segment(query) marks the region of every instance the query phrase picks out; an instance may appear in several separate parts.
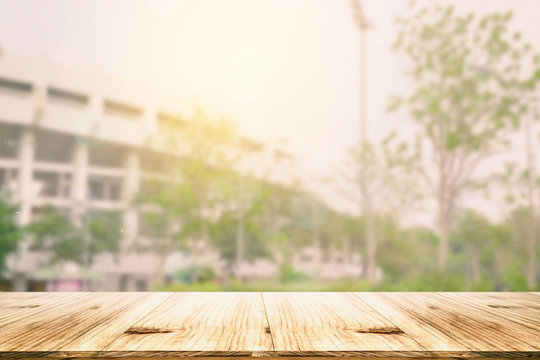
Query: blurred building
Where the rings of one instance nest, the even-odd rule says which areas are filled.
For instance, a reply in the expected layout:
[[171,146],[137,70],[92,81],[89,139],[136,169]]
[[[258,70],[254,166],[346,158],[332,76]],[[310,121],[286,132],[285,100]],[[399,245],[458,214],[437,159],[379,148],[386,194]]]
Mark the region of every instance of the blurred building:
[[[335,248],[325,249],[315,246],[308,246],[292,256],[292,265],[295,270],[308,274],[315,274],[319,279],[330,280],[336,280],[342,278],[360,278],[363,274],[363,265],[361,255],[357,253],[352,253],[345,250],[340,250]],[[382,273],[379,275],[382,277]]]
[[[25,58],[4,54],[0,61],[0,189],[12,195],[12,200],[19,205],[18,219],[21,225],[29,224],[45,205],[52,205],[70,214],[90,208],[96,211],[121,213],[123,237],[121,256],[116,262],[105,255],[95,260],[92,274],[83,274],[71,264],[68,269],[41,271],[47,262],[46,256],[30,251],[27,243],[22,244],[20,251],[9,259],[8,266],[16,290],[44,290],[48,281],[48,287],[78,289],[81,285],[77,279],[88,278],[94,283],[94,290],[148,290],[158,260],[151,254],[132,254],[127,251],[133,242],[144,237],[144,228],[139,211],[130,205],[135,194],[153,179],[172,179],[167,158],[182,156],[165,151],[160,130],[171,114],[180,114],[183,101],[152,87],[115,80],[96,72],[80,72],[50,63],[42,58]],[[291,174],[290,157],[286,151],[273,143],[260,143],[255,138],[242,141],[248,154],[245,166],[255,174],[262,174],[271,168],[270,181],[287,182]],[[187,260],[175,253],[168,260],[168,270],[180,265]],[[50,280],[60,277],[56,272],[66,272],[61,282],[50,286]],[[207,261],[216,263],[214,254],[209,251]]]

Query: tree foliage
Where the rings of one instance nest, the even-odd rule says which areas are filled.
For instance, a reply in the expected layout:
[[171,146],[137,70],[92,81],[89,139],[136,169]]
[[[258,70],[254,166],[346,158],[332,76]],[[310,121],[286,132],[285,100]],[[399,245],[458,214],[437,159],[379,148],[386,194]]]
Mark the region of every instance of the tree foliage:
[[0,277],[6,269],[6,257],[17,249],[17,246],[22,237],[22,233],[16,221],[16,217],[17,209],[4,200],[3,197],[0,197]]
[[65,261],[72,261],[86,266],[91,264],[96,255],[105,252],[116,254],[120,249],[121,229],[121,218],[119,213],[111,212],[99,212],[87,209],[77,220],[53,206],[46,206],[27,228],[28,233],[32,236],[32,249],[36,251],[45,251],[51,255],[50,260],[52,264]]
[[508,133],[518,128],[523,117],[528,111],[531,104],[531,97],[527,95],[533,91],[540,76],[538,55],[532,53],[531,45],[523,41],[520,33],[510,31],[511,12],[489,14],[479,17],[472,13],[463,15],[456,12],[453,6],[433,6],[420,8],[413,3],[410,16],[396,20],[399,33],[394,45],[394,50],[404,55],[409,65],[410,92],[406,95],[393,97],[388,110],[404,108],[417,127],[417,135],[414,143],[404,155],[407,165],[418,173],[425,182],[438,206],[438,225],[440,240],[438,263],[441,268],[445,267],[451,218],[458,198],[462,195],[479,164],[488,157],[508,145]]

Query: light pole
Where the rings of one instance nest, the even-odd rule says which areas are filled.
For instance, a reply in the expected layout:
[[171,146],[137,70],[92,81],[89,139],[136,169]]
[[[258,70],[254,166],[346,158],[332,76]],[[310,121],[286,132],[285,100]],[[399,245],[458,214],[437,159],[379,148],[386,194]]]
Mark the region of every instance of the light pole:
[[366,56],[365,47],[365,32],[373,27],[366,19],[361,0],[351,0],[351,4],[354,22],[360,33],[360,105],[361,137],[361,141],[363,144],[367,140],[366,117],[366,103],[365,90],[366,86],[365,69]]
[[354,21],[360,33],[360,46],[359,50],[360,60],[360,138],[361,164],[361,170],[360,181],[362,202],[361,205],[362,214],[364,218],[364,233],[366,245],[367,265],[367,276],[369,281],[375,281],[376,261],[375,262],[376,252],[376,240],[374,232],[374,226],[368,189],[367,188],[367,173],[366,169],[367,165],[366,156],[367,128],[366,117],[367,113],[366,108],[366,76],[365,65],[366,61],[365,38],[366,31],[372,28],[371,24],[367,20],[363,8],[361,0],[351,0],[352,13]]

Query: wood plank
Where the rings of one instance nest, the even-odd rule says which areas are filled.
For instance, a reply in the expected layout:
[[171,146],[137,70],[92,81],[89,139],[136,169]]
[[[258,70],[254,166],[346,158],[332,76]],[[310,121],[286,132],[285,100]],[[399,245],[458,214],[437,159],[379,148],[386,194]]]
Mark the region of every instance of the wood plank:
[[427,321],[423,319],[419,312],[426,312],[425,309],[417,309],[406,302],[401,302],[400,299],[405,293],[354,293],[360,298],[388,319],[398,326],[427,349],[433,351],[468,351],[472,349],[468,346],[460,341],[459,337],[446,333],[437,323],[433,323],[430,316]]
[[278,355],[284,355],[291,352],[298,356],[324,356],[349,355],[358,352],[378,351],[397,352],[424,351],[422,347],[408,336],[404,331],[386,319],[380,314],[351,293],[264,293],[263,295],[275,349]]
[[[42,360],[60,358],[67,360],[98,360],[111,359],[134,360],[144,359],[149,360],[193,360],[194,358],[198,360],[217,360],[224,357],[228,360],[245,360],[251,358],[244,355],[232,355],[225,353],[221,355],[215,356],[200,355],[199,353],[190,353],[189,355],[177,356],[177,352],[141,352],[137,351],[130,353],[107,353],[69,352],[70,356],[66,359],[65,354],[47,353],[41,353],[31,357],[27,356],[23,353],[2,353],[3,357],[11,360],[15,359],[20,360]],[[396,355],[392,355],[385,352],[359,352],[344,356],[339,356],[339,360],[411,360],[415,359],[430,360],[464,360],[462,359],[481,360],[538,359],[538,353],[525,353],[518,355],[513,354],[499,353],[489,357],[481,356],[470,356],[470,355],[447,357],[436,355],[430,356],[429,353],[415,353],[412,357],[410,352],[403,353],[395,352]],[[331,358],[336,359],[336,357],[329,352],[329,356],[307,356],[291,354],[288,356],[278,356],[271,353],[261,357],[264,359],[295,360],[323,360]],[[258,355],[253,357],[261,358]]]
[[[126,331],[156,308],[173,294],[163,292],[161,293],[143,293],[142,297],[136,301],[124,307],[120,307],[120,311],[107,314],[98,317],[94,314],[90,320],[92,323],[85,329],[81,326],[80,336],[77,337],[71,342],[58,346],[57,351],[90,351],[101,350],[112,342]],[[70,331],[77,331],[77,329],[73,329]]]
[[43,293],[27,293],[21,292],[19,293],[0,293],[0,328],[4,328],[14,322],[19,322],[29,317],[34,317],[39,313],[54,311],[86,296],[82,293],[51,293],[46,295]]
[[[501,297],[496,293],[465,293],[435,293],[430,296],[431,300],[450,305],[455,309],[460,311],[463,316],[463,321],[466,321],[468,325],[477,324],[485,331],[488,331],[492,338],[500,337],[502,342],[506,339],[509,346],[514,346],[521,343],[519,349],[532,351],[536,350],[540,350],[540,322],[535,315],[538,315],[537,306],[530,304],[526,307],[525,306],[528,302],[527,295],[523,294],[519,295],[521,299],[517,300],[514,294],[510,293],[505,296],[507,305],[497,304],[497,299]],[[512,306],[513,303],[522,305]],[[524,314],[521,310],[525,310]]]
[[350,359],[399,358],[436,358],[440,360],[452,358],[540,358],[540,294],[534,293],[204,293],[0,293],[0,358],[94,358],[115,357],[138,359],[146,357],[160,358],[217,357],[278,357],[290,360],[294,357],[342,357]]
[[[141,317],[165,300],[168,294],[134,293],[85,293],[84,296],[53,310],[44,312],[37,312],[32,316],[2,327],[3,335],[0,339],[0,351],[25,351],[29,352],[44,351],[64,351],[68,350],[81,351],[99,351],[139,319],[134,317],[139,316]],[[119,321],[118,325],[112,326],[111,321]],[[126,325],[124,321],[132,321]]]
[[[84,306],[90,302],[98,300],[100,296],[96,294],[72,293],[41,293],[44,295],[40,298],[24,299],[21,303],[22,308],[10,306],[0,306],[0,328],[4,335],[0,337],[0,351],[5,350],[4,344],[20,334],[24,334],[25,328],[41,323],[46,323],[55,319],[55,318],[67,315],[75,308]],[[7,293],[11,299],[7,301],[11,304],[24,296],[20,293]]]
[[162,351],[173,352],[177,357],[188,354],[200,356],[207,355],[217,356],[250,355],[272,351],[272,341],[268,328],[264,307],[260,293],[176,293],[148,315],[125,332],[105,349],[106,351],[121,352],[139,351],[143,352]]
[[518,352],[537,351],[540,346],[536,339],[540,331],[526,330],[500,317],[496,318],[493,312],[483,311],[461,304],[453,298],[440,293],[355,293],[361,298],[405,331],[428,350],[450,355],[454,352],[479,356],[482,353],[492,355],[503,352],[513,353]]
[[533,294],[525,293],[520,293],[480,292],[475,293],[445,293],[446,296],[449,296],[459,301],[482,310],[489,311],[505,318],[510,321],[518,323],[529,328],[534,331],[540,328],[540,299]]
[[[0,304],[4,304],[7,302],[11,302],[19,300],[22,301],[28,300],[30,299],[43,298],[43,296],[41,292],[0,292]],[[57,293],[60,294],[77,294],[75,293]]]

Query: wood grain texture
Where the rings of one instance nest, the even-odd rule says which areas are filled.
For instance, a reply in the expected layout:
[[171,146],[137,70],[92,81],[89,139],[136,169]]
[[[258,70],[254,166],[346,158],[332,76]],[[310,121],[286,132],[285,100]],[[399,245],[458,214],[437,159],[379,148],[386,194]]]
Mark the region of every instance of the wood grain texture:
[[496,313],[498,317],[501,316],[513,323],[516,322],[531,329],[537,329],[540,325],[540,299],[533,294],[523,293],[487,293],[476,293],[472,296],[465,296],[459,293],[445,293],[457,301],[463,302],[469,306],[482,310]]
[[210,355],[218,353],[224,355],[228,354],[232,355],[237,354],[250,355],[257,353],[273,351],[272,341],[268,328],[262,297],[260,293],[176,293],[150,314],[135,324],[105,349],[109,351],[151,351],[157,349],[165,351],[192,352],[201,355]]
[[93,351],[102,349],[120,335],[136,321],[149,312],[171,295],[166,293],[88,293],[81,297],[72,298],[68,297],[69,301],[63,302],[60,307],[48,310],[37,308],[22,321],[13,321],[7,325],[1,324],[2,334],[8,334],[0,336],[0,351],[68,351],[72,350],[83,351],[89,350]]
[[213,358],[278,357],[289,360],[299,357],[314,359],[319,357],[410,359],[488,358],[493,359],[524,358],[540,358],[540,293],[0,293],[0,358],[34,359],[53,358],[80,358],[89,359],[118,358],[129,359],[152,358]]
[[423,351],[424,349],[397,326],[386,319],[382,315],[350,293],[265,293],[263,295],[275,349],[278,354],[293,352],[299,355],[317,355],[324,356],[331,352],[337,355],[358,351]]
[[78,293],[50,293],[50,295],[45,297],[40,293],[0,293],[0,329],[4,329],[11,324],[15,323],[19,323],[29,317],[34,317],[38,314],[46,312],[56,311],[61,308],[73,302],[78,299],[85,298],[84,294]]
[[355,293],[358,297],[365,301],[401,328],[429,351],[470,353],[475,352],[495,353],[504,352],[537,352],[540,348],[540,326],[526,327],[518,316],[512,317],[507,314],[502,314],[501,310],[484,305],[480,306],[482,295],[474,293]]

